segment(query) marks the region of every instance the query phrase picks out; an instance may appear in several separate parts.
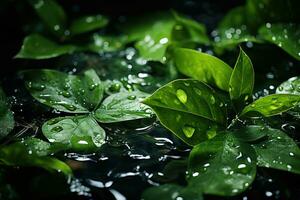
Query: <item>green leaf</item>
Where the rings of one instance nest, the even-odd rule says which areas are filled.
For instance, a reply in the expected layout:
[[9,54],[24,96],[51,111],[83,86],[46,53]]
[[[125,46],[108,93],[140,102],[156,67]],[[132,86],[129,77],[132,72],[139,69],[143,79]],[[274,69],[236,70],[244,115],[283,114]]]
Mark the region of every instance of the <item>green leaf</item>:
[[250,59],[242,49],[240,49],[240,53],[232,73],[229,84],[229,92],[231,100],[235,103],[239,110],[244,106],[248,99],[250,100],[252,98],[252,94],[254,86],[254,70]]
[[139,91],[135,91],[133,92],[122,92],[111,95],[104,100],[100,106],[95,112],[95,116],[98,121],[104,123],[110,123],[117,122],[126,121],[144,118],[149,118],[153,115],[151,109],[147,106],[140,102],[150,95]]
[[208,54],[202,53],[194,50],[181,48],[175,48],[171,53],[173,57],[175,64],[177,68],[181,73],[185,75],[204,82],[209,84],[214,85],[223,90],[228,91],[229,89],[229,82],[232,70],[228,65],[219,59],[215,57]]
[[257,112],[258,113],[266,117],[267,117],[280,114],[289,110],[297,105],[300,101],[300,95],[282,94],[272,94],[274,95],[270,95],[263,97],[260,98],[244,108],[240,115],[241,116],[245,115],[248,116],[257,116]]
[[277,24],[267,24],[266,26],[262,26],[259,30],[260,35],[266,40],[278,46],[295,58],[295,59],[300,60],[300,43],[299,45],[300,39],[299,41],[300,35],[300,25],[296,24],[287,24],[279,23]]
[[[276,92],[278,94],[291,94],[300,95],[300,77],[293,77],[289,79],[281,84],[277,87]],[[298,118],[300,118],[300,104],[297,105],[297,106],[291,109],[288,113]]]
[[288,171],[295,173],[300,174],[300,150],[297,144],[293,140],[293,139],[288,136],[283,132],[279,130],[269,128],[265,128],[264,131],[267,135],[267,139],[256,144],[252,145],[256,151],[257,157],[257,161],[258,165],[263,167],[272,168]]
[[231,133],[236,137],[234,138],[236,138],[243,142],[247,142],[250,143],[255,142],[262,139],[266,137],[267,135],[265,131],[265,128],[260,126],[254,125],[250,125],[236,130]]
[[78,48],[72,45],[61,45],[54,42],[48,39],[43,36],[37,34],[33,34],[31,35],[30,35],[25,38],[22,46],[21,49],[15,57],[17,58],[32,59],[45,59],[52,58],[66,54],[70,54],[74,52],[74,51]]
[[109,21],[107,17],[100,15],[97,15],[93,16],[87,16],[81,17],[73,21],[70,26],[70,31],[71,35],[76,35],[92,31],[105,27],[108,23]]
[[203,200],[203,196],[202,195],[199,191],[191,189],[187,187],[183,187],[178,185],[172,184],[166,184],[160,186],[148,188],[148,189],[144,191],[142,195],[142,199],[147,200],[159,199],[162,200],[177,200],[181,199],[192,200]]
[[15,122],[14,121],[13,113],[10,109],[8,104],[7,99],[1,87],[0,88],[0,128],[0,139],[4,138],[6,136],[11,132],[14,127]]
[[52,119],[46,122],[42,127],[43,133],[48,140],[52,143],[59,143],[63,144],[68,148],[79,150],[88,150],[101,147],[105,142],[105,132],[92,117],[88,116],[70,116],[66,117],[61,117]]
[[190,154],[189,163],[189,175],[188,180],[189,186],[206,194],[210,194],[224,196],[231,196],[236,195],[246,190],[254,180],[256,172],[256,157],[254,149],[248,144],[241,142],[230,134],[219,135],[212,139],[201,143],[194,147]]
[[61,111],[71,113],[87,113],[94,110],[98,105],[101,101],[103,97],[103,93],[104,89],[98,76],[94,70],[90,70],[86,71],[82,74],[78,75],[69,75],[58,71],[52,70],[44,69],[42,70],[28,70],[23,72],[24,77],[26,86],[29,91],[34,98],[40,102],[46,105]]
[[201,141],[209,139],[215,136],[218,126],[226,126],[226,109],[223,103],[218,98],[213,89],[200,81],[192,80],[176,80],[160,88],[151,96],[143,101],[143,102],[151,107],[157,115],[160,121],[164,126],[189,145],[196,145]]
[[47,26],[51,32],[55,34],[56,36],[60,36],[64,35],[66,28],[67,17],[62,7],[54,0],[29,0],[30,4],[32,5],[35,10],[37,14],[43,21]]
[[97,34],[93,34],[91,45],[90,43],[87,48],[91,51],[93,52],[100,53],[109,52],[113,52],[119,50],[124,47],[124,46],[127,42],[127,38],[124,36],[105,36]]
[[12,166],[29,166],[40,167],[45,169],[51,172],[61,172],[68,176],[72,176],[72,170],[68,165],[61,161],[57,159],[46,156],[49,152],[49,147],[50,149],[49,143],[40,140],[38,139],[31,138],[18,142],[12,144],[1,148],[0,151],[0,163],[5,165]]

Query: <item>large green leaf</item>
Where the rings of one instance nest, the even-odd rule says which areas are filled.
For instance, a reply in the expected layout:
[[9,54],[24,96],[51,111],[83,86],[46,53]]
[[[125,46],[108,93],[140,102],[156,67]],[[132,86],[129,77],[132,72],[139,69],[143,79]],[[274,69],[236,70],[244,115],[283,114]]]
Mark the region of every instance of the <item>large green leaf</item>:
[[14,127],[14,120],[13,113],[10,109],[8,104],[7,99],[1,87],[0,88],[0,128],[0,139],[1,139],[6,136],[6,135],[10,133],[10,132]]
[[31,166],[40,167],[45,169],[51,172],[61,172],[68,176],[72,176],[72,170],[68,165],[61,161],[57,159],[45,156],[50,153],[50,148],[49,143],[40,140],[38,139],[30,138],[22,141],[14,143],[10,145],[0,148],[0,164],[11,166]]
[[[281,84],[277,87],[276,92],[278,94],[291,94],[300,95],[300,77],[293,77],[289,79]],[[293,108],[289,111],[289,115],[290,114],[298,118],[300,118],[300,104],[299,104],[294,108]]]
[[150,95],[139,91],[135,91],[133,92],[122,92],[111,95],[104,100],[99,108],[95,112],[95,116],[98,121],[104,123],[108,123],[126,121],[144,118],[148,118],[152,116],[152,110],[148,107],[140,102]]
[[148,105],[154,110],[162,124],[180,138],[188,144],[195,145],[201,141],[206,140],[214,136],[218,127],[218,123],[221,127],[226,125],[226,109],[223,102],[219,100],[214,90],[202,82],[194,80],[176,80],[166,85],[159,89],[151,96],[142,102]]
[[52,70],[44,69],[42,70],[28,70],[23,72],[26,85],[27,88],[33,97],[40,102],[51,107],[64,112],[73,113],[87,113],[95,109],[101,101],[103,97],[103,93],[104,89],[98,76],[94,70],[90,70],[86,71],[82,74],[78,75],[69,75],[58,71]]
[[105,142],[105,132],[92,117],[88,116],[69,116],[67,117],[61,117],[52,119],[48,121],[43,125],[42,129],[43,133],[48,140],[52,143],[60,143],[65,145],[66,147],[71,148],[78,150],[87,150],[96,148],[102,146]]
[[67,17],[62,7],[54,0],[29,0],[29,1],[34,8],[37,14],[43,21],[47,26],[51,32],[58,36],[62,36],[65,32],[66,29]]
[[297,105],[300,101],[300,95],[284,94],[272,94],[274,95],[270,95],[263,97],[260,98],[249,105],[245,107],[240,115],[243,116],[257,116],[257,114],[260,114],[266,117],[267,117],[280,114],[289,110]]
[[257,157],[257,162],[259,166],[278,169],[300,174],[300,150],[297,144],[293,140],[293,139],[288,136],[283,132],[279,130],[269,128],[265,128],[264,131],[267,136],[266,140],[260,142],[252,145],[256,151]]
[[70,45],[61,45],[48,39],[43,36],[37,34],[33,34],[28,36],[24,39],[21,49],[15,57],[17,58],[34,59],[46,59],[55,57],[60,56],[66,54],[70,54],[74,52],[77,48],[76,46]]
[[173,184],[167,184],[159,186],[153,187],[152,187],[144,191],[142,195],[142,199],[147,200],[159,199],[162,200],[177,200],[181,199],[192,200],[203,200],[203,196],[199,190],[194,190],[193,188],[185,187]]
[[219,59],[215,57],[208,54],[202,53],[194,50],[181,48],[175,48],[171,53],[173,57],[175,64],[177,68],[181,73],[185,75],[204,82],[218,87],[223,90],[228,91],[229,89],[229,82],[232,70],[228,65]]
[[240,49],[240,53],[231,76],[229,84],[229,92],[231,100],[235,103],[239,110],[245,105],[246,101],[251,99],[254,86],[254,70],[250,59],[242,49]]
[[189,175],[188,180],[189,186],[199,190],[206,194],[209,194],[225,196],[232,196],[242,192],[248,188],[255,178],[256,170],[256,157],[254,149],[248,144],[241,142],[230,134],[219,135],[212,139],[201,143],[194,147],[190,154],[189,163]]
[[262,26],[259,31],[260,35],[265,39],[270,42],[275,44],[284,50],[296,59],[300,61],[300,39],[299,41],[300,35],[300,25],[296,24],[282,24],[284,23],[276,24],[270,24],[270,23],[265,26]]
[[93,16],[87,16],[81,17],[73,21],[70,26],[70,32],[72,35],[76,35],[92,31],[105,27],[108,23],[109,21],[107,17],[100,15],[97,15]]

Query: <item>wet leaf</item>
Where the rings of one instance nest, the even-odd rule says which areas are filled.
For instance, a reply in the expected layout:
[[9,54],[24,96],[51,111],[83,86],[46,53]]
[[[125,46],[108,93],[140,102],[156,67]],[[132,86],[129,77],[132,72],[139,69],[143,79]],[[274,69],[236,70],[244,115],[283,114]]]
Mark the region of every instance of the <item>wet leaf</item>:
[[124,47],[124,46],[127,42],[127,38],[122,36],[105,36],[97,34],[93,34],[91,44],[87,47],[90,51],[98,53],[109,52],[113,52],[119,50]]
[[232,70],[228,65],[221,60],[215,57],[208,54],[202,53],[194,50],[181,48],[175,48],[171,53],[173,57],[175,64],[177,68],[181,73],[185,75],[193,78],[200,81],[216,86],[221,89],[227,91],[229,90],[229,82]]
[[300,150],[297,144],[287,135],[283,132],[279,130],[269,128],[265,128],[264,131],[267,136],[266,140],[260,142],[252,145],[256,151],[257,157],[257,162],[259,166],[276,169],[288,171],[295,173],[300,174]]
[[230,97],[233,102],[239,110],[241,110],[247,101],[252,99],[252,94],[254,86],[254,70],[250,59],[242,49],[240,49],[240,53],[232,73],[229,84],[229,91]]
[[[277,87],[276,92],[278,94],[291,94],[300,95],[300,77],[293,77],[289,79],[281,84]],[[300,104],[298,104],[298,105],[291,109],[288,113],[298,118],[300,118]]]
[[11,111],[7,101],[6,95],[4,93],[1,87],[0,88],[0,128],[0,139],[4,138],[6,136],[11,132],[14,127],[15,122],[14,121],[13,112]]
[[23,72],[24,77],[25,81],[26,87],[34,98],[40,102],[46,105],[61,111],[71,113],[87,113],[94,110],[98,105],[101,101],[103,97],[103,93],[104,89],[98,76],[94,70],[90,70],[86,71],[82,74],[78,75],[69,75],[58,71],[52,70],[44,69],[42,70],[28,70]]
[[21,49],[15,57],[17,58],[32,59],[46,59],[72,53],[77,50],[77,47],[76,47],[72,45],[63,44],[59,44],[46,38],[43,36],[37,34],[33,34],[28,36],[24,39]]
[[153,114],[151,109],[147,106],[140,102],[150,95],[139,91],[135,91],[133,92],[122,92],[111,95],[104,100],[100,106],[95,112],[95,116],[98,121],[104,123],[110,123],[117,122],[126,121],[144,118],[150,118]]
[[201,191],[205,194],[210,194],[224,196],[234,196],[246,190],[250,186],[254,179],[256,174],[256,157],[254,149],[248,144],[241,142],[230,134],[223,135],[219,135],[212,139],[201,143],[194,147],[190,154],[189,163],[189,175],[188,180],[189,186]]
[[233,131],[232,134],[238,139],[243,142],[247,142],[250,143],[255,142],[262,139],[266,137],[267,135],[265,131],[265,128],[261,126],[255,125],[248,125],[250,126],[243,127],[239,129]]
[[281,23],[277,24],[271,24],[269,23],[268,25],[264,26],[261,27],[259,31],[260,35],[266,40],[276,45],[281,48],[295,58],[295,59],[300,60],[300,25],[296,24],[285,24]]
[[50,157],[46,156],[49,152],[49,147],[50,149],[49,143],[45,142],[41,140],[32,138],[28,138],[23,141],[14,143],[4,147],[0,148],[0,163],[10,166],[27,166],[40,167],[45,169],[51,172],[61,172],[68,176],[72,176],[72,170],[68,165],[61,161],[57,159]]
[[66,117],[61,117],[52,119],[48,121],[43,125],[42,129],[43,133],[48,140],[52,143],[60,143],[66,146],[66,147],[78,150],[88,150],[98,148],[102,146],[105,142],[105,132],[92,117],[88,116],[70,116]]
[[289,110],[296,106],[300,101],[300,95],[284,94],[272,94],[274,95],[270,95],[263,97],[260,98],[244,108],[240,115],[241,116],[257,116],[260,114],[266,117],[267,117],[280,114]]
[[67,17],[62,7],[54,0],[29,0],[30,4],[32,5],[35,10],[37,14],[47,26],[51,32],[55,34],[57,36],[61,36],[65,33],[67,20]]
[[203,198],[202,194],[198,191],[190,188],[177,185],[173,184],[164,184],[166,185],[155,186],[157,187],[152,187],[144,191],[142,195],[142,199],[147,200],[159,199],[162,200],[174,200],[185,199],[190,200],[188,199],[195,200],[203,200]]
[[109,22],[108,18],[102,15],[96,15],[94,16],[87,16],[81,17],[77,19],[72,22],[69,29],[71,34],[74,35],[76,35],[92,31],[105,27],[108,23]]
[[219,126],[225,126],[226,122],[226,109],[224,103],[219,100],[213,89],[200,81],[192,80],[176,80],[160,88],[151,96],[142,102],[151,107],[157,115],[160,121],[164,126],[189,145],[195,145],[204,140],[214,137]]

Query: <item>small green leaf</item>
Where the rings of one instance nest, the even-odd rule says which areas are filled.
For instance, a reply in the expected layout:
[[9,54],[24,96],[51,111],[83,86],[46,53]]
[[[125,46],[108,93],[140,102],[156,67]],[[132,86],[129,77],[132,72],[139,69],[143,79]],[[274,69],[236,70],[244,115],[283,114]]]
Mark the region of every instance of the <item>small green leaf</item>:
[[97,15],[93,16],[87,16],[81,17],[73,21],[70,26],[70,31],[71,35],[76,35],[92,31],[105,27],[108,23],[109,21],[107,17],[100,15]]
[[30,35],[25,38],[22,46],[21,49],[15,57],[17,58],[32,59],[46,59],[55,57],[60,56],[66,54],[70,54],[74,52],[74,51],[78,48],[72,45],[61,45],[48,39],[43,36],[37,34],[33,34],[31,35]]
[[203,196],[199,190],[194,190],[193,188],[185,187],[173,184],[167,184],[159,186],[155,187],[152,187],[144,191],[142,195],[142,199],[147,200],[159,199],[160,200],[177,200],[181,199],[192,200],[203,200]]
[[14,143],[4,147],[0,148],[0,163],[10,166],[31,166],[40,167],[45,169],[51,172],[61,172],[68,176],[72,176],[72,171],[70,167],[63,162],[57,159],[46,156],[49,153],[50,149],[49,143],[43,141],[38,139],[30,138],[22,141]]
[[43,125],[42,129],[43,133],[48,140],[52,143],[60,143],[65,145],[66,147],[78,150],[88,150],[100,147],[105,143],[105,132],[92,117],[88,116],[69,116],[67,117],[61,117],[52,119],[48,121]]
[[267,117],[280,114],[281,113],[285,112],[296,106],[300,101],[300,95],[280,94],[272,94],[274,95],[270,95],[263,97],[260,98],[244,108],[240,115],[241,116],[245,115],[248,116],[257,116],[257,112],[264,116]]
[[86,71],[82,74],[78,75],[69,75],[58,71],[52,70],[44,69],[42,70],[28,70],[23,72],[24,77],[25,81],[26,87],[34,98],[40,102],[46,105],[61,111],[71,113],[87,113],[94,110],[98,105],[101,101],[103,97],[103,93],[104,89],[98,76],[94,70],[90,70]]
[[279,130],[269,128],[265,128],[264,131],[267,136],[266,140],[260,142],[252,145],[256,151],[257,157],[257,162],[259,166],[276,169],[288,171],[295,173],[300,174],[300,150],[297,144],[293,140],[293,139],[286,135],[286,134]]
[[250,143],[255,142],[261,139],[266,137],[266,135],[265,128],[260,126],[254,125],[250,125],[236,130],[231,133],[235,136],[235,137],[241,141]]
[[250,59],[242,49],[240,49],[240,53],[232,73],[229,84],[229,92],[231,100],[235,103],[239,110],[244,106],[247,101],[252,99],[252,94],[254,86],[254,70]]
[[154,110],[162,124],[189,145],[196,145],[201,141],[209,139],[215,136],[218,126],[225,126],[226,122],[226,109],[223,102],[220,101],[212,88],[199,81],[193,80],[176,80],[166,85],[159,89],[151,96],[142,102],[148,105]]
[[10,109],[8,104],[7,99],[1,87],[0,88],[0,128],[0,139],[4,138],[4,137],[10,133],[14,127],[15,122],[14,121],[13,113]]
[[204,82],[212,85],[216,86],[221,89],[227,91],[229,90],[229,83],[230,77],[232,73],[232,69],[225,63],[221,60],[215,57],[208,54],[202,53],[194,50],[181,48],[175,48],[171,53],[173,57],[175,64],[177,68],[181,73],[185,75]]
[[300,25],[296,24],[268,24],[268,26],[262,26],[259,31],[260,35],[266,40],[278,46],[295,58],[295,59],[300,60],[300,46],[299,42],[300,34]]
[[37,14],[43,21],[47,26],[51,32],[55,34],[56,36],[60,36],[64,35],[66,28],[67,17],[62,7],[54,0],[29,0],[30,4],[32,5],[35,10]]
[[212,139],[201,143],[194,147],[190,154],[189,163],[189,175],[188,180],[189,186],[201,191],[205,194],[210,194],[224,196],[234,196],[246,190],[254,180],[256,173],[256,157],[254,149],[248,144],[241,142],[230,134],[226,134],[224,135],[219,135]]
[[[279,86],[277,87],[276,92],[278,94],[291,94],[300,95],[300,77],[293,77],[284,82]],[[300,118],[300,105],[299,103],[296,107],[291,109],[288,113],[298,118]]]
[[122,92],[111,95],[104,100],[100,106],[95,112],[95,116],[98,121],[104,123],[110,123],[117,122],[126,121],[144,118],[149,118],[153,115],[151,109],[147,106],[140,102],[150,95],[139,91],[135,91],[133,92]]

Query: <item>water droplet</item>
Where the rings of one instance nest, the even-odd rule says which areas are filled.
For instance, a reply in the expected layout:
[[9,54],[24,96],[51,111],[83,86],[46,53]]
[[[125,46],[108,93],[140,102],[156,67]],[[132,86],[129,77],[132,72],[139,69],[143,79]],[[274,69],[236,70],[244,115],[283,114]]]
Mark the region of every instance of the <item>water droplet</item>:
[[288,165],[286,166],[288,171],[290,171],[292,168],[292,166],[290,165]]
[[194,177],[195,177],[199,176],[199,172],[195,172],[191,175]]
[[91,86],[90,84],[89,90],[92,91],[99,85],[97,84],[92,84]]
[[136,96],[135,95],[131,95],[126,98],[130,100],[135,100],[136,98]]
[[55,118],[50,120],[46,123],[49,125],[53,125],[59,122],[61,120],[59,118]]
[[202,94],[201,90],[197,88],[193,88],[193,89],[197,95],[201,96]]
[[60,126],[56,126],[50,130],[52,131],[50,132],[61,132],[63,129],[64,128]]
[[71,111],[75,111],[76,109],[77,108],[73,105],[67,104],[63,104],[61,105],[67,109],[67,110]]
[[194,128],[190,126],[185,126],[182,128],[183,132],[187,138],[191,138],[193,135],[195,131],[195,128]]
[[238,167],[238,169],[246,168],[247,166],[244,164],[239,164]]
[[291,152],[288,154],[293,157],[295,155],[293,154],[295,153]]
[[214,96],[212,95],[211,94],[210,99],[211,104],[215,104],[216,101]]
[[177,97],[180,101],[181,102],[184,104],[187,102],[187,95],[185,91],[181,89],[179,89],[176,91],[176,95]]

